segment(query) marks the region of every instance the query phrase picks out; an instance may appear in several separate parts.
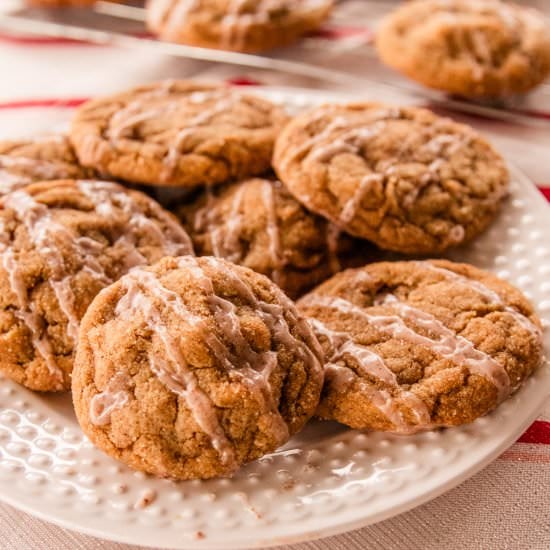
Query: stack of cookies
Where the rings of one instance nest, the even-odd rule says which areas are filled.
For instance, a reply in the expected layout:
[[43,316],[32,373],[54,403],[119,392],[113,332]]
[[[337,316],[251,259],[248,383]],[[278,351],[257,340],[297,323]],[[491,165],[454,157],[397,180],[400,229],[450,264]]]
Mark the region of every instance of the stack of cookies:
[[[406,434],[467,423],[492,410],[516,390],[542,361],[541,325],[527,299],[511,285],[472,266],[424,258],[470,242],[492,222],[508,192],[508,172],[501,156],[475,130],[422,109],[369,103],[323,105],[291,119],[281,106],[231,88],[188,81],[166,81],[88,102],[76,113],[69,136],[0,143],[0,225],[0,279],[1,297],[0,370],[16,381],[36,391],[72,391],[76,414],[84,432],[99,448],[134,468],[175,480],[230,475],[240,466],[278,448],[315,416],[340,422],[354,428]],[[176,189],[180,198],[164,208],[149,195],[160,189]],[[377,261],[389,252],[394,261]]]

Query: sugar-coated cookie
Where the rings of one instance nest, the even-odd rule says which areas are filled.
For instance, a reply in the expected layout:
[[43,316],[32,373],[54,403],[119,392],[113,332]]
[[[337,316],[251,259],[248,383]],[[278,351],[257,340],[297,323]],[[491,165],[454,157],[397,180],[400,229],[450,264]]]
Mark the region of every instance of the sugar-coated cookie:
[[514,392],[542,362],[541,324],[527,299],[511,285],[473,266],[441,260],[373,263],[363,268],[340,273],[300,300],[298,309],[308,317],[325,351],[326,381],[318,414],[323,418],[336,420],[355,428],[406,433],[467,423],[489,412]]
[[345,267],[362,265],[376,256],[376,248],[363,240],[354,239],[341,232],[338,228],[323,218],[309,212],[289,194],[279,181],[255,178],[215,188],[208,188],[191,201],[176,209],[176,214],[180,217],[193,241],[197,255],[209,255],[224,258],[268,276],[294,299]]
[[73,379],[73,398],[78,419],[83,430],[93,443],[108,454],[135,468],[160,476],[178,479],[207,478],[232,474],[239,466],[276,449],[301,428],[317,408],[323,380],[321,361],[322,351],[309,325],[297,312],[295,306],[276,285],[262,275],[220,259],[187,257],[165,258],[152,267],[134,270],[97,296],[83,319]]
[[192,253],[192,245],[185,231],[175,218],[147,196],[112,183],[92,181],[56,181],[33,184],[3,196],[0,203],[0,371],[29,388],[42,391],[68,390],[80,321],[90,303],[97,293],[134,267],[156,261],[165,256]]
[[224,86],[204,84],[187,81],[165,81],[139,87],[128,91],[88,102],[79,109],[73,121],[70,137],[82,165],[95,169],[104,176],[134,183],[164,186],[190,186],[214,184],[261,174],[269,169],[275,138],[287,120],[284,110],[268,101]]
[[370,240],[382,248],[410,254],[435,254],[468,241],[485,229],[495,216],[508,191],[509,175],[504,161],[488,142],[470,127],[436,115],[427,110],[413,107],[397,107],[376,103],[356,103],[345,105],[324,105],[299,115],[287,125],[277,139],[274,157],[274,166],[279,177],[292,194],[309,209],[326,218],[350,234]]

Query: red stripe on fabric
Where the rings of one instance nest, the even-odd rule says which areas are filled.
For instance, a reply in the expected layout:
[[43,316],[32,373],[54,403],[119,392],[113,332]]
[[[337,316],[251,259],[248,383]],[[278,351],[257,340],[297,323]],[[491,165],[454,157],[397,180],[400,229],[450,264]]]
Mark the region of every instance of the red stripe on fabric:
[[[80,46],[103,47],[105,45],[88,41],[57,37],[39,36],[19,36],[4,34],[0,34],[0,43],[4,43],[23,46]],[[128,34],[135,38],[151,39],[155,36],[148,32],[144,31],[142,32]]]
[[550,186],[539,186],[539,189],[541,192],[546,198],[546,199],[550,201]]
[[37,99],[23,100],[4,102],[0,102],[0,110],[20,109],[31,108],[74,108],[79,106],[90,99],[88,98],[51,98],[46,99]]
[[550,445],[550,422],[542,421],[539,420],[534,422],[528,429],[518,440],[519,443],[542,444]]
[[230,85],[239,86],[259,86],[263,84],[259,81],[245,76],[238,76],[228,79],[226,79],[225,82]]

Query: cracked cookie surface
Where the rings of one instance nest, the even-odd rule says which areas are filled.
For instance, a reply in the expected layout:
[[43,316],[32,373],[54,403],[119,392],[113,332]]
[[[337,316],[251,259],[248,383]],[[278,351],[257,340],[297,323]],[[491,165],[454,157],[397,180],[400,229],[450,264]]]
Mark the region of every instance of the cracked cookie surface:
[[197,46],[245,52],[258,52],[289,44],[295,41],[304,34],[317,28],[328,18],[333,4],[333,0],[203,0],[192,2],[185,0],[149,0],[147,7],[147,26],[165,40]]
[[421,0],[405,3],[383,21],[377,33],[376,43],[379,54],[385,63],[427,86],[465,96],[477,97],[496,97],[527,92],[545,80],[550,73],[550,27],[542,14],[530,8],[496,0]]
[[503,159],[482,137],[469,127],[438,116],[427,110],[411,107],[396,107],[375,103],[357,103],[345,105],[324,105],[298,116],[288,124],[277,139],[274,157],[274,166],[278,176],[293,195],[309,209],[323,216],[350,234],[370,240],[384,249],[413,254],[433,254],[467,242],[486,228],[498,211],[500,204],[508,191],[509,175]]
[[175,209],[192,239],[197,255],[209,255],[224,258],[268,276],[292,298],[297,297],[345,267],[362,265],[376,257],[378,251],[366,241],[349,237],[323,218],[309,212],[289,194],[279,181],[256,178],[205,190],[195,200]]
[[192,245],[185,231],[175,218],[147,196],[108,182],[67,180],[33,184],[3,196],[0,202],[0,370],[9,377],[31,389],[42,391],[68,390],[81,317],[97,293],[134,267],[156,261],[165,256],[192,253]]
[[133,467],[159,476],[180,479],[207,478],[232,474],[241,465],[274,450],[300,429],[316,410],[323,381],[322,352],[308,323],[298,315],[294,304],[269,279],[248,269],[211,257],[196,258],[187,256],[179,258],[165,258],[152,267],[135,270],[100,294],[91,305],[83,321],[73,380],[73,398],[78,419],[85,433],[103,451]]
[[325,385],[318,413],[321,418],[337,420],[354,428],[407,433],[470,422],[489,412],[516,390],[542,362],[541,324],[527,299],[511,285],[473,266],[441,260],[419,262],[383,262],[338,274],[298,302],[299,310],[308,317],[325,352]]
[[260,174],[269,169],[275,138],[288,118],[283,109],[264,99],[242,94],[238,91],[227,87],[183,81],[165,81],[144,86],[111,96],[90,101],[80,108],[73,121],[70,137],[81,164],[95,169],[101,174],[134,183],[164,186],[189,186],[217,184]]
[[43,181],[67,179],[80,179],[92,176],[92,171],[84,168],[79,165],[71,145],[66,137],[62,135],[53,135],[32,139],[10,140],[0,141],[0,196],[30,183]]

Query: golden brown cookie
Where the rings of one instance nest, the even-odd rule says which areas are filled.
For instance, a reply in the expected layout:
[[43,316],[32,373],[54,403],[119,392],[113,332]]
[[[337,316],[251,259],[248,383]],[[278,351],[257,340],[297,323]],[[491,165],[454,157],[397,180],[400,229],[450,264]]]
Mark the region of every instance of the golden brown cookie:
[[279,182],[267,179],[256,178],[202,191],[193,202],[184,204],[175,210],[192,239],[197,255],[209,255],[224,258],[268,276],[291,297],[295,298],[318,284],[344,267],[362,265],[376,254],[375,247],[364,241],[347,236],[325,219],[309,212],[298,203]]
[[279,177],[292,194],[309,209],[325,217],[350,234],[370,240],[384,249],[413,254],[434,254],[468,241],[483,231],[495,216],[503,199],[507,195],[509,176],[504,161],[482,137],[469,127],[438,116],[425,109],[410,107],[396,107],[375,103],[359,103],[344,105],[325,105],[300,115],[290,122],[277,139],[274,158],[274,166]]
[[189,237],[174,217],[142,193],[131,191],[112,183],[92,181],[55,181],[33,184],[3,196],[0,203],[0,371],[30,389],[42,391],[56,391],[69,389],[79,323],[88,306],[97,293],[134,267],[154,262],[165,256],[193,253]]
[[511,285],[473,266],[440,261],[375,263],[360,269],[341,272],[299,301],[299,310],[309,318],[325,351],[326,382],[318,414],[323,418],[336,420],[352,427],[404,433],[467,423],[489,412],[520,387],[523,381],[542,363],[541,325],[528,300]]
[[184,81],[166,81],[139,87],[126,92],[88,102],[80,108],[73,122],[70,137],[81,164],[98,170],[103,175],[135,183],[165,186],[189,186],[215,184],[260,174],[269,169],[275,137],[288,119],[283,109],[264,99],[246,95],[228,87]]
[[290,44],[306,33],[319,27],[329,16],[334,0],[200,0],[196,1],[182,0],[149,0],[147,4],[147,21],[149,29],[165,40],[204,47],[245,52],[259,52]]
[[419,0],[403,4],[383,21],[377,33],[376,45],[380,56],[385,63],[426,86],[470,97],[494,97],[527,92],[545,80],[550,74],[550,27],[542,14],[531,8],[496,0]]
[[92,442],[105,452],[134,468],[160,476],[180,479],[207,478],[232,474],[239,466],[276,449],[301,428],[317,408],[323,380],[322,351],[307,322],[298,315],[294,304],[267,277],[217,258],[184,256],[180,258],[165,258],[151,268],[135,270],[100,294],[88,309],[82,324],[73,380],[73,400],[80,425]]
[[33,182],[66,179],[82,179],[92,175],[92,171],[84,168],[79,165],[71,145],[66,137],[61,135],[53,135],[32,139],[0,141],[0,195],[4,194]]

